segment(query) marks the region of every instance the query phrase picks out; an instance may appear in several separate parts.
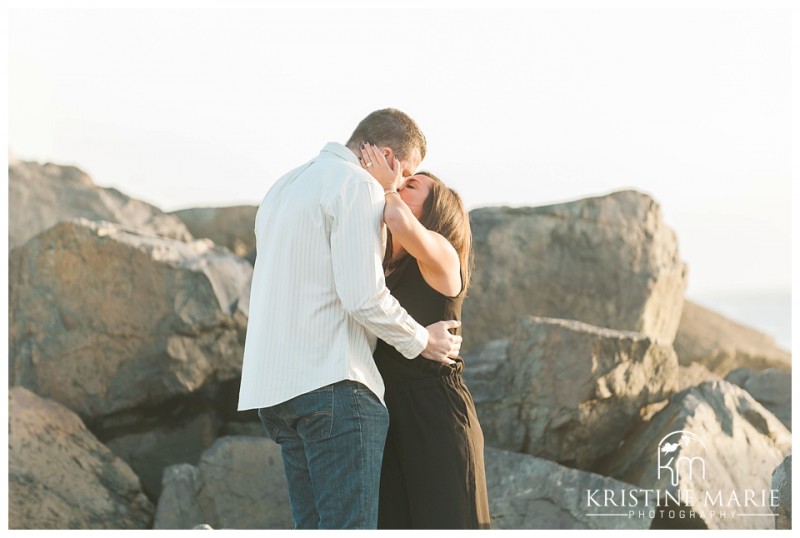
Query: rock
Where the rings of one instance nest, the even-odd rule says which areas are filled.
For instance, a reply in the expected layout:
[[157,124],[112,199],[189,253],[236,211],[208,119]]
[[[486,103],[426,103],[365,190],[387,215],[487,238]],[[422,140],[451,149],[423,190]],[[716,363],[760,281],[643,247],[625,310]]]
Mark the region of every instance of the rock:
[[145,493],[152,499],[158,499],[161,493],[163,471],[166,467],[180,463],[197,464],[204,450],[211,446],[217,437],[220,427],[216,413],[209,403],[193,395],[189,397],[178,398],[149,410],[138,409],[134,411],[105,418],[92,428],[100,440],[127,463],[139,476]]
[[[767,410],[742,389],[725,381],[711,381],[673,395],[668,406],[632,434],[597,470],[601,473],[655,492],[659,497],[659,505],[676,503],[690,507],[710,529],[770,529],[775,527],[770,508],[772,501],[770,477],[773,470],[791,450],[791,433]],[[669,521],[662,522],[662,527],[680,526],[680,521]]]
[[170,213],[181,219],[194,237],[203,237],[208,238],[218,245],[224,246],[239,256],[247,258],[250,262],[254,264],[256,248],[254,229],[255,216],[259,206],[237,206],[233,207],[194,208],[177,211]]
[[470,212],[475,261],[472,283],[463,311],[464,351],[483,342],[507,336],[510,325],[520,316],[530,314],[543,317],[572,319],[602,327],[637,332],[672,343],[678,327],[687,280],[685,264],[679,259],[677,237],[663,222],[658,204],[647,195],[633,191],[622,191],[605,196],[540,207],[492,207],[475,209]]
[[157,505],[155,524],[155,529],[191,529],[202,522],[214,528],[245,529],[293,529],[286,479],[279,446],[267,438],[243,437],[226,437],[217,440],[203,455],[197,467],[185,464],[168,467],[164,473],[162,494]]
[[[509,339],[499,339],[488,342],[462,354],[464,365],[463,378],[472,395],[481,417],[485,413],[498,418],[501,414],[499,410],[506,407],[503,402],[506,396],[504,392],[506,386],[511,380],[513,373],[508,365],[508,355]],[[487,409],[498,407],[497,411],[491,411]]]
[[164,213],[156,207],[129,197],[114,189],[97,187],[86,173],[74,166],[61,166],[50,163],[44,164],[15,160],[9,162],[9,249],[21,245],[34,236],[64,220],[81,217],[118,223],[136,228],[145,234],[153,234],[186,241],[193,239],[190,232],[179,218]]
[[113,224],[80,219],[60,223],[9,254],[9,303],[10,385],[21,385],[64,404],[87,420],[143,406],[153,406],[177,396],[191,393],[206,385],[240,376],[252,265],[205,239],[189,243],[147,235]]
[[772,507],[772,511],[777,515],[775,526],[776,529],[791,529],[792,476],[791,469],[791,462],[792,458],[790,454],[783,461],[773,472],[771,485],[773,490],[778,491],[778,503],[777,507]]
[[791,354],[780,348],[772,337],[763,333],[730,320],[719,314],[687,300],[684,307],[679,328],[673,344],[681,365],[699,363],[718,375],[723,377],[736,368],[745,367],[755,371],[773,368],[788,373],[791,368]]
[[265,431],[255,410],[237,411],[240,376],[231,380],[205,386],[200,390],[185,396],[180,396],[152,407],[141,407],[92,420],[87,425],[98,438],[131,466],[141,479],[145,493],[153,500],[157,500],[161,493],[163,471],[166,467],[182,463],[197,465],[202,454],[219,436],[250,435],[263,438]]
[[126,464],[98,441],[88,430],[77,415],[53,401],[41,398],[24,388],[14,387],[9,390],[9,473],[8,477],[9,529],[149,529],[153,516],[153,507],[141,490],[138,478]]
[[758,372],[745,368],[739,368],[729,373],[724,379],[745,389],[757,401],[774,414],[783,424],[787,429],[791,430],[791,376],[786,372],[771,368]]
[[636,493],[634,497],[638,504],[621,509],[613,506],[600,506],[606,490],[618,492],[631,489],[631,485],[593,473],[571,469],[543,459],[493,448],[485,447],[486,473],[493,529],[647,529],[651,523],[651,511],[654,507],[653,502],[645,503],[644,494]]
[[[576,468],[590,470],[599,459],[614,450],[638,421],[642,407],[667,399],[674,392],[678,381],[678,363],[671,346],[655,342],[644,335],[595,327],[580,322],[527,316],[517,320],[504,359],[502,343],[496,342],[491,349],[492,359],[479,361],[465,359],[465,381],[473,395],[487,444],[544,458]],[[497,367],[496,371],[487,375],[480,371]],[[483,375],[487,378],[483,383],[474,382]]]
[[710,371],[700,363],[692,363],[688,365],[679,365],[679,380],[678,391],[683,390],[700,384],[708,381],[721,380],[720,376]]
[[225,424],[222,429],[221,434],[224,436],[251,436],[256,437],[263,436],[265,432],[264,427],[259,421],[253,421],[249,422],[230,422]]
[[202,491],[198,469],[190,464],[175,464],[164,469],[162,488],[162,492],[158,502],[154,526],[155,529],[194,529],[207,524],[199,523],[208,519],[199,504],[197,497]]

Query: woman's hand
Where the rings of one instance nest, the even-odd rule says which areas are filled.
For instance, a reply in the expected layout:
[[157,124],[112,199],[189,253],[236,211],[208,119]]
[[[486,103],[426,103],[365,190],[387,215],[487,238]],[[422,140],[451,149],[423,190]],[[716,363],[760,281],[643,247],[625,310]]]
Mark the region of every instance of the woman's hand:
[[403,183],[403,179],[400,163],[396,157],[392,157],[393,162],[391,167],[377,146],[370,144],[364,144],[361,150],[362,158],[361,165],[366,170],[380,183],[384,190],[396,190]]

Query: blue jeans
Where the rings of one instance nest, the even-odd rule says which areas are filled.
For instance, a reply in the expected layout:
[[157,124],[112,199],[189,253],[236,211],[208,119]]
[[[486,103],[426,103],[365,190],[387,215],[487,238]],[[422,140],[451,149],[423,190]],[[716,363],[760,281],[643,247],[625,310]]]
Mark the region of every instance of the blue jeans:
[[377,528],[378,501],[381,467],[389,419],[387,410],[374,393],[364,385],[350,380],[344,380],[318,389],[273,406],[259,409],[258,413],[269,437],[280,445],[288,483],[293,520],[297,529]]

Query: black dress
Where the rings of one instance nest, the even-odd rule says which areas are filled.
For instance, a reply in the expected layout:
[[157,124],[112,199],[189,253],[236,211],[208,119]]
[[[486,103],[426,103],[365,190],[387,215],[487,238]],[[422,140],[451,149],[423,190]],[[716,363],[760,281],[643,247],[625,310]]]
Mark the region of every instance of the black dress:
[[[388,344],[379,339],[374,357],[386,385],[385,399],[390,418],[381,476],[378,527],[386,529],[398,528],[431,529],[490,528],[490,520],[483,454],[484,440],[471,395],[462,381],[463,360],[459,357],[454,366],[443,365],[420,357],[409,360]],[[426,283],[420,272],[416,259],[408,255],[385,280],[393,295],[415,320],[424,326],[443,320],[460,319],[464,292],[455,297],[444,296]]]

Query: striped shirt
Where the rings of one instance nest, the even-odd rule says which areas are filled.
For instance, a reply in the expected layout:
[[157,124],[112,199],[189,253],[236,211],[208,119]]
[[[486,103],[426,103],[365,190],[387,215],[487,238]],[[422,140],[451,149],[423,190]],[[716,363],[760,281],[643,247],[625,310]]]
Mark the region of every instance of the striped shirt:
[[384,389],[383,382],[372,357],[377,337],[393,345],[407,358],[416,358],[427,345],[428,333],[399,304],[386,287],[382,266],[385,233],[382,222],[384,203],[383,189],[360,165],[354,153],[339,143],[328,143],[316,158],[281,177],[269,191],[259,207],[255,221],[257,253],[252,282],[238,409],[243,410],[272,406],[326,385],[347,379],[364,383],[382,400]]

